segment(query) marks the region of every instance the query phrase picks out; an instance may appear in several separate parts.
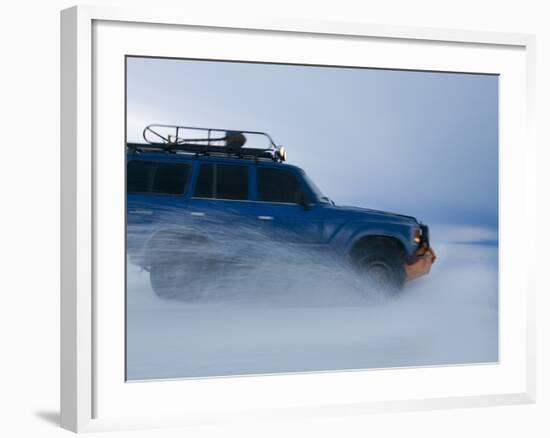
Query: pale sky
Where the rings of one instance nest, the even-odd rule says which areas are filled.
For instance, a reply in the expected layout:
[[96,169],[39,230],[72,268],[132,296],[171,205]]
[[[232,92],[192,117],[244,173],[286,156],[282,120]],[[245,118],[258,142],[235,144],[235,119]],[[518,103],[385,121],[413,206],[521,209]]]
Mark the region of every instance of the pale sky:
[[323,191],[338,204],[373,208],[413,215],[427,223],[464,224],[495,228],[498,223],[498,76],[465,74],[302,66],[145,58],[128,58],[127,95],[128,141],[139,141],[145,124],[161,123],[240,130],[267,131],[277,143],[287,146],[289,163],[302,167]]

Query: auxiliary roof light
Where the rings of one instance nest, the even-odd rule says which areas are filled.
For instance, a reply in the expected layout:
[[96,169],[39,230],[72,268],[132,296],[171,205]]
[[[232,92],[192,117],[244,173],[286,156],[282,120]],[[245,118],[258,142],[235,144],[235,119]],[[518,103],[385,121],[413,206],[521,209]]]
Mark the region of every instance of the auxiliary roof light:
[[278,159],[282,162],[287,160],[287,152],[285,147],[283,146],[279,146],[276,151],[276,155]]

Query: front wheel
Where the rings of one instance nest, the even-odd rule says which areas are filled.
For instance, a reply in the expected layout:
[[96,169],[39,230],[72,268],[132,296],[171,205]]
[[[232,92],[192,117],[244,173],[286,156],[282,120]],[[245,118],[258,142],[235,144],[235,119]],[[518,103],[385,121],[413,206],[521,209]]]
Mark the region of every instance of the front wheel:
[[368,289],[375,291],[381,291],[388,294],[394,295],[399,293],[404,287],[406,276],[404,258],[402,252],[396,248],[390,247],[378,246],[374,248],[367,248],[358,255],[355,261],[356,268],[359,274],[364,280]]

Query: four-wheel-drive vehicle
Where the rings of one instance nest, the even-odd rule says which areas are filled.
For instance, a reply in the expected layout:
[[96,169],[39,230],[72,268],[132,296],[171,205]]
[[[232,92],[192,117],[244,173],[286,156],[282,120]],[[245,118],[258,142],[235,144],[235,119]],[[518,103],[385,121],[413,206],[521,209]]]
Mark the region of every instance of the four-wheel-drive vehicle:
[[338,206],[319,190],[302,169],[286,163],[286,149],[281,146],[277,147],[268,134],[254,131],[238,131],[165,125],[148,125],[143,132],[144,143],[127,143],[127,249],[131,260],[149,272],[152,287],[159,296],[168,297],[176,294],[185,299],[199,298],[201,292],[191,285],[197,277],[214,275],[218,266],[242,267],[282,245],[295,249],[328,253],[352,267],[354,272],[363,277],[366,284],[393,292],[400,291],[406,281],[428,273],[436,255],[430,247],[428,226],[419,223],[414,217],[362,208]]

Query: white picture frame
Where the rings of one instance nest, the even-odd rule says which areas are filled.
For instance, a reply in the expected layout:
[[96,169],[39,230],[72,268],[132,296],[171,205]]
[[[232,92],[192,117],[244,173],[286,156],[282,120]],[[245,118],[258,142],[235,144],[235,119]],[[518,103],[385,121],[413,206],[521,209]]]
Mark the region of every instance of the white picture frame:
[[[535,38],[530,35],[300,20],[247,17],[243,14],[196,16],[190,11],[134,10],[79,5],[61,12],[61,406],[61,426],[74,432],[197,424],[254,419],[292,418],[319,415],[361,414],[375,412],[528,403],[535,401],[535,309],[534,268],[513,254],[518,247],[531,251],[535,244],[535,145],[533,133]],[[335,39],[336,45],[371,44],[378,66],[415,69],[488,72],[502,75],[500,181],[501,210],[500,286],[507,290],[500,305],[502,358],[497,365],[481,365],[247,377],[161,382],[125,383],[119,368],[125,352],[119,351],[123,312],[114,292],[97,300],[105,289],[119,291],[125,262],[117,259],[125,229],[119,226],[124,216],[117,190],[123,180],[122,156],[107,157],[96,150],[109,132],[119,136],[123,126],[116,126],[125,110],[119,104],[125,78],[120,73],[121,54],[150,54],[167,34],[185,29],[185,39],[197,31],[201,36],[232,31],[241,42],[270,37],[270,46],[277,47],[277,39]],[[212,396],[207,404],[176,399],[184,384],[186,395],[195,391]],[[246,60],[255,60],[258,47],[240,48]],[[207,42],[193,50],[193,55],[212,56]],[[180,55],[176,46],[164,43],[162,56]],[[104,122],[105,95],[118,99],[108,102],[113,111]],[[106,225],[100,205],[116,211]],[[382,57],[376,44],[397,46]],[[404,54],[416,46],[418,61]],[[321,55],[334,58],[333,64],[345,62],[334,53]],[[161,398],[167,403],[146,404],[143,400]],[[392,381],[402,388],[390,391],[386,383]],[[370,394],[349,391],[363,385]],[[114,242],[112,252],[102,242]],[[502,268],[514,265],[514,273]],[[413,378],[417,386],[406,387]],[[240,393],[236,400],[227,395]],[[148,28],[148,37],[139,37]]]

